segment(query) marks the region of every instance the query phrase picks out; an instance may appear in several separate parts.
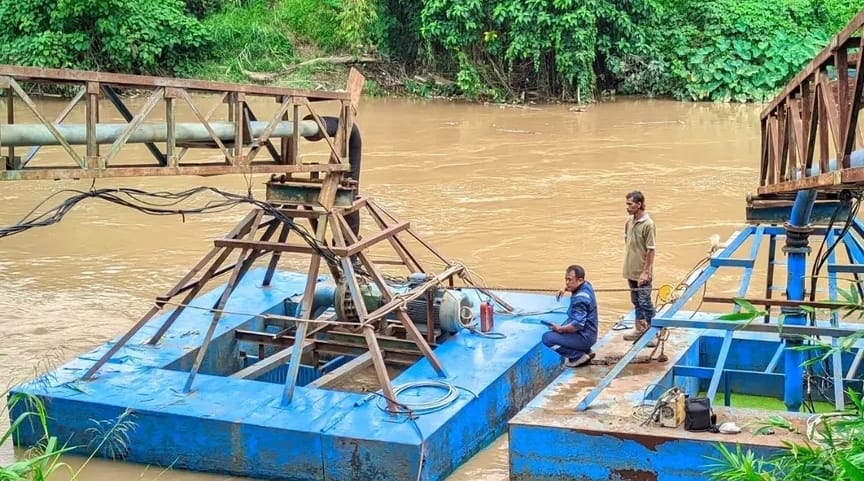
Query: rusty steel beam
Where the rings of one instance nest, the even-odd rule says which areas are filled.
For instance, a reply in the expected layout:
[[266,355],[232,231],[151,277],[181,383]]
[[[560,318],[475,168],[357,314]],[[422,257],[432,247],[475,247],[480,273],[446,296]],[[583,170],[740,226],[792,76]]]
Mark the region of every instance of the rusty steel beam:
[[[0,124],[0,145],[7,148],[8,155],[0,158],[0,180],[5,181],[179,175],[201,175],[326,172],[340,174],[346,170],[340,167],[327,170],[298,165],[298,146],[300,137],[319,136],[323,113],[316,112],[321,100],[338,101],[342,120],[334,138],[324,135],[331,150],[331,164],[338,165],[346,156],[347,139],[353,120],[353,111],[348,108],[359,92],[316,92],[273,87],[95,72],[0,65],[0,88],[6,89],[8,115],[5,123]],[[64,125],[50,121],[21,85],[35,83],[81,86],[86,97],[86,122],[79,125]],[[30,167],[27,161],[21,162],[15,155],[15,146],[34,146],[33,152],[46,145],[61,145],[66,158],[39,163],[39,167]],[[123,155],[123,148],[130,143],[143,143],[150,149],[155,162],[136,165],[113,161]],[[181,163],[188,148],[209,148],[220,148],[225,162],[199,163]],[[149,91],[146,103],[133,115],[116,94],[115,89],[131,89]],[[266,114],[267,121],[258,121],[246,102],[255,96],[278,101],[278,111]],[[113,103],[127,123],[123,124],[99,123],[100,99]],[[13,114],[17,100],[35,116],[38,123],[20,124]],[[216,94],[217,103],[208,109],[199,108],[193,93]],[[195,113],[195,122],[176,123],[178,108],[187,106]],[[154,109],[165,111],[165,122],[144,122]],[[308,109],[315,120],[301,121],[296,107],[303,105]],[[254,161],[261,148],[266,148],[271,158]],[[279,138],[287,155],[283,155],[270,143]],[[215,113],[227,104],[228,118]],[[156,148],[155,142],[166,142],[165,153]],[[100,144],[112,144],[102,156],[99,150]],[[80,94],[66,110],[71,110],[80,98]],[[81,155],[83,150],[72,146],[86,146],[86,155]],[[288,111],[294,109],[293,122]]]
[[[864,45],[864,39],[858,34],[864,26],[864,9],[799,73],[798,73],[761,113],[762,143],[758,193],[763,195],[787,193],[805,189],[834,190],[860,184],[860,175],[852,161],[852,155],[856,148],[862,148],[863,136],[857,123],[864,93],[864,57],[860,53]],[[813,165],[817,139],[819,144],[818,169]]]
[[140,166],[128,166],[99,169],[65,168],[29,168],[22,170],[0,170],[0,181],[39,180],[90,179],[95,178],[186,175],[191,176],[207,176],[229,174],[299,173],[304,172],[344,172],[351,169],[347,164],[332,164],[318,165],[314,164],[294,165],[287,165],[261,162],[250,165],[199,164],[185,165],[176,167]]
[[282,97],[304,97],[311,101],[350,100],[352,95],[348,92],[320,91],[302,90],[285,88],[188,79],[169,78],[101,72],[0,65],[0,75],[27,82],[44,83],[80,83],[93,82],[126,88],[157,87],[171,87],[201,92],[235,92],[261,96]]

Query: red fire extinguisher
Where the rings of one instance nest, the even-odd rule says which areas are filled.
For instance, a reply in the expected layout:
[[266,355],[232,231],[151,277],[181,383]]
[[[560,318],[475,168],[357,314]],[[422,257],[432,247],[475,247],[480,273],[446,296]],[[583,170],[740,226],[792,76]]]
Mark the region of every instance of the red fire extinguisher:
[[494,325],[494,307],[490,301],[486,300],[481,302],[480,307],[480,328],[481,332],[485,333],[491,331]]

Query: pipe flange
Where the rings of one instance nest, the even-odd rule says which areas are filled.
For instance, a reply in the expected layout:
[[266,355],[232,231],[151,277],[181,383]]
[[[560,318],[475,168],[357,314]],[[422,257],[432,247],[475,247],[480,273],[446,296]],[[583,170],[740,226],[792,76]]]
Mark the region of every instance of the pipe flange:
[[809,245],[801,246],[797,246],[793,245],[791,246],[787,245],[782,248],[782,252],[787,254],[792,253],[802,253],[808,255],[811,253],[811,248]]
[[813,226],[809,224],[805,226],[796,226],[789,224],[787,221],[784,225],[784,229],[789,233],[792,233],[802,235],[810,235],[813,231]]

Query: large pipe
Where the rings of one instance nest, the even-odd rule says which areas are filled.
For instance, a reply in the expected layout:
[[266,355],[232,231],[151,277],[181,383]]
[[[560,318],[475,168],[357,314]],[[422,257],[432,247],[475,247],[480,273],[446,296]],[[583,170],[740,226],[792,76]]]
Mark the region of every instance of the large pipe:
[[[850,168],[864,167],[864,150],[855,150],[850,155]],[[822,173],[817,161],[814,160],[814,166],[807,170],[807,176],[815,176]],[[828,172],[836,171],[838,168],[836,159],[830,159],[828,163]],[[793,178],[797,180],[802,177],[798,171],[793,173]]]
[[[798,191],[792,207],[790,218],[786,226],[786,242],[783,250],[787,255],[787,299],[791,301],[803,301],[805,292],[806,259],[810,250],[809,245],[810,221],[817,194],[816,190]],[[784,354],[784,402],[788,411],[799,411],[803,400],[803,372],[804,352],[796,349],[803,343],[799,336],[787,338]],[[806,325],[805,312],[799,307],[783,307],[784,325]]]
[[[348,151],[350,170],[350,177],[357,181],[359,190],[362,154],[362,141],[360,133],[356,123],[354,123],[348,140]],[[339,117],[334,117],[326,116],[321,118],[327,130],[327,135],[332,137],[337,134],[339,123]],[[354,212],[346,216],[346,221],[355,236],[359,236],[359,227],[360,223],[359,212]],[[315,132],[317,133],[310,136],[303,135],[307,140],[316,141],[323,139],[319,132]],[[310,115],[304,118],[303,122],[309,121],[312,117]]]
[[[62,145],[44,124],[5,124],[0,126],[0,146],[29,146]],[[141,143],[164,142],[168,136],[168,128],[166,123],[149,123],[138,126],[130,135],[126,143]],[[175,128],[177,142],[194,141],[211,141],[212,137],[202,123],[176,123]],[[54,127],[70,145],[85,145],[87,141],[87,128],[80,124],[55,124]],[[110,144],[117,140],[127,128],[129,124],[119,123],[113,124],[101,123],[96,125],[95,134],[97,144]],[[235,124],[230,122],[210,122],[209,125],[220,140],[229,141],[234,140]],[[285,121],[276,124],[270,136],[271,138],[292,137],[294,130],[293,122]],[[301,121],[299,132],[302,137],[316,137],[319,133],[318,125],[313,121]],[[260,137],[266,130],[269,122],[250,122],[250,133],[252,137]]]

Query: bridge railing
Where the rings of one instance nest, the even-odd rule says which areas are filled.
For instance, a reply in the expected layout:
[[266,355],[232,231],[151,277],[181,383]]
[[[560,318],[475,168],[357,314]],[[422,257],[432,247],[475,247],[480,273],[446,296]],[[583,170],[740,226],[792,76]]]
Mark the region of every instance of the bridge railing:
[[864,83],[864,76],[858,74],[864,67],[863,44],[860,30],[864,24],[863,10],[797,75],[787,85],[761,113],[761,161],[759,195],[788,193],[803,189],[833,190],[864,183],[864,154],[859,158],[855,151],[864,145],[858,121]]
[[[0,180],[54,179],[140,176],[320,172],[347,171],[347,144],[363,79],[356,71],[349,78],[349,92],[306,91],[277,87],[58,69],[47,69],[0,65],[0,87],[5,91],[5,102],[0,102],[0,108],[6,111],[0,118]],[[34,101],[26,87],[37,84],[71,87],[75,95],[56,116],[47,114],[44,106]],[[300,163],[299,138],[318,135],[326,140],[330,153],[330,163],[321,165]],[[320,110],[335,103],[338,107],[339,126],[336,135],[329,135]],[[139,153],[132,164],[122,156],[124,146],[134,143],[145,144],[151,155],[141,164]],[[194,148],[217,149],[218,161],[210,162],[186,158],[188,151]],[[146,99],[133,113],[120,91],[142,92]],[[40,147],[60,146],[61,154],[40,157],[39,162],[32,162]],[[104,109],[113,107],[126,122],[104,123]],[[83,105],[83,124],[64,124],[69,114]],[[178,110],[192,113],[193,122],[178,122]],[[267,101],[276,107],[259,118],[253,109],[263,110]],[[206,109],[202,104],[214,97],[218,100]],[[360,88],[351,89],[353,83],[360,83]]]

